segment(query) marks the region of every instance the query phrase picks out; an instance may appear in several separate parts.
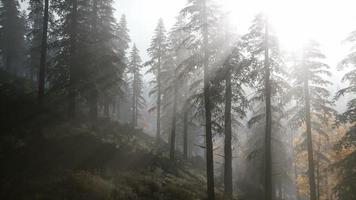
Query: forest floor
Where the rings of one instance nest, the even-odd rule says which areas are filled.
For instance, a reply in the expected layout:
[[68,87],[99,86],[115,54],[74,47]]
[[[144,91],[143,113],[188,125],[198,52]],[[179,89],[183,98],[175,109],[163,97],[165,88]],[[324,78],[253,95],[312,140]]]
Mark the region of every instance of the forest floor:
[[[154,138],[147,135],[141,130],[133,129],[129,124],[123,124],[107,119],[100,119],[94,122],[86,119],[74,120],[68,120],[61,106],[48,106],[39,110],[36,100],[35,86],[27,80],[13,77],[0,73],[0,118],[1,122],[0,127],[0,199],[53,200],[61,200],[66,199],[77,200],[185,200],[206,199],[205,162],[200,158],[192,158],[188,161],[184,161],[178,153],[176,162],[168,159],[168,144],[162,141],[162,145],[157,145]],[[49,100],[51,105],[58,105],[57,100]],[[217,197],[221,198],[221,191],[217,189]]]

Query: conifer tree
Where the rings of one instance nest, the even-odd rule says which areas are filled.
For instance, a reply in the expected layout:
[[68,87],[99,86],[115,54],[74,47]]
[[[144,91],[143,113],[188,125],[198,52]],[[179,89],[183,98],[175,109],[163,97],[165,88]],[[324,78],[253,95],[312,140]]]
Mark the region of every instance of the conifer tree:
[[203,90],[202,95],[197,95],[202,97],[204,104],[205,130],[206,155],[207,177],[207,187],[208,199],[211,200],[215,199],[214,184],[214,172],[213,149],[212,117],[211,88],[211,80],[212,67],[210,62],[212,50],[209,45],[212,41],[208,38],[214,34],[212,27],[215,27],[217,10],[213,2],[209,0],[190,0],[185,8],[181,9],[181,13],[189,19],[186,23],[185,29],[195,36],[189,40],[190,45],[194,46],[195,50],[190,58],[190,60],[196,61],[195,65],[191,65],[196,68],[201,67],[203,75]]
[[145,65],[149,65],[151,69],[147,72],[155,74],[155,84],[154,88],[151,92],[151,94],[156,94],[157,98],[156,105],[157,118],[156,129],[156,137],[158,143],[161,139],[161,111],[162,89],[162,79],[161,74],[164,67],[163,64],[165,62],[167,51],[167,40],[166,31],[162,19],[160,19],[154,32],[154,35],[151,41],[150,47],[147,51],[150,56],[151,60],[145,63]]
[[118,92],[118,88],[122,81],[122,75],[125,68],[122,56],[117,54],[118,50],[116,36],[117,24],[113,15],[113,0],[87,1],[82,0],[66,1],[53,0],[52,5],[58,16],[56,24],[58,28],[54,31],[61,36],[55,44],[59,50],[54,60],[50,75],[52,89],[57,91],[62,92],[68,96],[68,112],[72,118],[76,114],[77,100],[87,100],[90,108],[91,115],[95,118],[98,112],[97,107],[100,102],[106,108],[108,104]]
[[24,45],[25,25],[23,20],[20,15],[19,8],[19,4],[17,0],[1,0],[0,9],[0,48],[3,66],[4,69],[14,74],[19,74],[17,73],[24,69],[20,69],[24,63],[24,49],[25,49]]
[[[354,170],[356,163],[356,123],[355,125],[356,117],[356,100],[355,96],[356,92],[356,66],[355,57],[356,53],[354,48],[340,64],[340,69],[349,69],[347,73],[343,76],[342,81],[348,84],[346,87],[338,91],[335,98],[337,99],[344,95],[350,95],[350,99],[347,104],[346,111],[337,118],[340,123],[349,124],[349,128],[346,133],[341,139],[335,146],[336,150],[340,152],[346,149],[350,152],[340,160],[333,164],[334,168],[338,169],[338,173],[340,180],[334,189],[335,190],[335,194],[338,198],[347,200],[356,199],[356,186],[355,182],[354,177],[356,177],[356,171]],[[346,41],[350,43],[355,47],[356,35],[356,30],[349,35]]]
[[[264,196],[266,200],[271,200],[273,192],[272,189],[272,140],[272,131],[273,127],[278,127],[279,122],[276,117],[272,117],[283,112],[283,108],[286,103],[286,90],[290,87],[285,80],[286,73],[283,69],[283,60],[279,50],[278,43],[275,37],[270,33],[268,23],[266,18],[263,14],[259,14],[255,18],[247,34],[243,36],[243,46],[250,60],[250,76],[254,86],[256,89],[255,95],[250,100],[255,109],[255,114],[249,121],[249,126],[251,127],[258,122],[262,120],[265,128],[264,145],[264,187]],[[274,103],[272,105],[272,99]]]
[[131,75],[132,81],[131,80],[132,98],[132,123],[135,128],[137,125],[139,113],[142,110],[145,103],[144,97],[142,96],[143,84],[142,76],[141,71],[142,69],[141,60],[138,49],[137,50],[135,43],[134,45],[131,52],[129,60],[128,71]]
[[49,0],[45,0],[44,10],[43,13],[44,13],[42,23],[43,23],[42,27],[41,46],[41,55],[39,73],[39,79],[38,84],[39,88],[38,93],[38,99],[40,104],[43,104],[43,101],[45,93],[45,85],[47,57],[47,49],[48,43],[47,45],[48,32],[49,12]]
[[30,43],[29,61],[30,67],[30,76],[31,80],[35,80],[38,75],[39,66],[40,66],[41,55],[40,51],[41,47],[41,40],[43,32],[42,30],[43,24],[43,5],[42,1],[38,0],[30,0],[29,3],[28,12],[29,10],[28,19],[30,31],[29,34],[28,32]]
[[331,76],[331,74],[328,70],[329,66],[323,62],[324,56],[318,48],[318,43],[311,41],[305,49],[301,61],[293,68],[292,77],[295,79],[292,91],[296,101],[296,106],[290,111],[292,115],[291,120],[297,126],[296,127],[306,124],[306,129],[302,136],[306,139],[300,143],[307,149],[308,155],[308,165],[310,193],[310,199],[317,199],[316,192],[317,192],[315,171],[316,169],[314,157],[315,154],[320,155],[316,150],[313,139],[313,132],[316,138],[316,133],[320,136],[328,137],[323,129],[325,116],[332,117],[335,111],[331,107],[332,103],[328,98],[330,97],[330,93],[326,87],[332,83],[324,78],[324,76]]
[[[125,15],[122,15],[119,22],[117,31],[118,43],[117,45],[119,50],[119,54],[124,60],[124,65],[128,65],[127,51],[129,47],[129,44],[131,40],[129,34],[129,30],[127,26],[127,22],[126,17]],[[128,82],[128,73],[127,68],[124,72],[123,77],[123,82],[118,95],[116,104],[117,108],[116,107],[117,111],[118,119],[121,120],[121,114],[124,113],[128,112],[128,110],[129,106],[124,106],[129,102],[130,96],[130,94]]]

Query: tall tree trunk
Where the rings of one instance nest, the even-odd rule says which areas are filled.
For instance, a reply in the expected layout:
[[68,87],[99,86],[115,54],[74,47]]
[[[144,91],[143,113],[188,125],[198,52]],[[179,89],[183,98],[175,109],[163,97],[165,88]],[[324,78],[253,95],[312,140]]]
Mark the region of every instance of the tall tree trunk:
[[71,55],[70,62],[70,70],[69,68],[70,74],[69,86],[68,101],[68,111],[69,117],[75,117],[76,111],[76,88],[75,90],[77,79],[77,70],[74,68],[78,67],[76,66],[77,62],[76,63],[77,55],[76,57],[77,51],[77,33],[78,13],[78,0],[72,0],[71,26],[70,39],[70,46],[71,44],[70,53],[70,57]]
[[[156,133],[156,139],[158,144],[160,144],[161,139],[160,130],[161,107],[161,73],[161,56],[159,56],[158,59],[157,80],[157,85],[158,89],[157,94],[157,112]],[[160,49],[159,51],[161,51]]]
[[[94,80],[92,80],[90,90],[91,93],[89,101],[90,103],[90,114],[92,118],[93,121],[97,120],[98,114],[98,103],[99,93],[97,87],[96,81]],[[93,24],[92,31],[95,31],[97,34],[97,22],[98,16],[97,18],[98,12],[98,10],[97,1],[94,1],[93,6],[93,13],[94,17],[93,20]]]
[[315,176],[314,171],[315,167],[314,164],[313,151],[313,147],[311,127],[310,105],[309,87],[309,83],[307,78],[305,78],[304,83],[304,88],[305,106],[306,118],[307,138],[308,158],[308,165],[309,171],[308,169],[309,177],[309,182],[310,196],[310,200],[316,200],[316,191]]
[[137,126],[136,121],[136,103],[137,99],[136,94],[137,96],[136,87],[136,71],[134,71],[133,76],[134,76],[133,78],[133,82],[132,87],[133,91],[132,95],[133,93],[132,99],[133,97],[132,102],[132,124],[135,128]]
[[294,170],[296,181],[295,186],[296,184],[296,194],[297,200],[300,200],[300,196],[298,184],[297,179],[298,178],[297,165],[295,161],[294,162]]
[[227,199],[232,199],[233,188],[232,185],[232,148],[231,144],[232,136],[231,113],[232,90],[231,85],[231,69],[229,69],[226,75],[225,100],[225,131],[224,152],[224,198]]
[[110,118],[110,114],[109,101],[107,98],[108,97],[105,97],[104,104],[104,117],[109,118]]
[[[295,183],[296,189],[296,194],[297,200],[300,200],[300,195],[299,191],[298,182],[297,180],[298,176],[297,164],[295,156],[296,154],[295,146],[294,146],[292,141],[293,149],[293,161],[294,159],[293,163],[294,167]],[[294,137],[292,140],[293,142]]]
[[135,114],[135,125],[138,126],[138,116],[139,118],[138,109],[138,102],[139,104],[138,100],[139,101],[137,97],[136,99]]
[[119,96],[117,97],[116,106],[116,113],[118,121],[121,122],[121,114],[120,116],[121,112],[121,104],[120,106],[121,101],[121,97]]
[[11,66],[12,64],[12,60],[9,54],[10,53],[5,53],[6,59],[5,63],[6,69],[8,72],[11,72],[12,68]]
[[183,119],[183,156],[186,161],[188,158],[188,109],[186,108],[184,108]]
[[45,73],[46,69],[47,51],[47,40],[48,30],[49,10],[49,0],[45,0],[44,14],[43,19],[42,35],[41,52],[41,56],[39,73],[38,92],[38,100],[41,105],[43,104],[43,101],[45,93]]
[[272,123],[271,100],[271,90],[270,77],[269,54],[269,33],[268,22],[266,19],[265,30],[265,59],[264,63],[265,73],[265,90],[266,102],[265,100],[266,106],[266,113],[265,146],[265,175],[264,179],[265,183],[264,182],[265,196],[265,200],[272,200],[272,158],[271,143],[272,127]]
[[318,154],[316,156],[317,156],[316,160],[317,164],[316,169],[316,178],[317,176],[316,181],[317,181],[316,186],[316,196],[317,200],[320,200],[320,185],[321,177],[320,172],[321,174],[320,169],[320,156],[319,154],[321,154],[321,138],[319,134],[318,137]]
[[212,129],[211,119],[210,96],[210,82],[209,67],[209,63],[208,34],[208,30],[207,9],[206,0],[203,0],[203,10],[202,14],[203,24],[202,28],[203,40],[203,49],[204,53],[203,57],[204,77],[204,95],[205,117],[206,147],[206,154],[207,176],[207,188],[208,200],[215,200],[214,183],[214,169],[213,152]]
[[95,83],[93,87],[92,85],[92,88],[90,92],[91,92],[91,94],[88,100],[89,104],[89,108],[90,116],[92,121],[96,121],[98,116],[98,94],[97,90],[95,86]]
[[175,159],[175,151],[176,133],[176,119],[177,101],[177,94],[178,90],[176,74],[175,72],[174,88],[173,105],[172,122],[172,126],[170,140],[170,159],[173,160]]

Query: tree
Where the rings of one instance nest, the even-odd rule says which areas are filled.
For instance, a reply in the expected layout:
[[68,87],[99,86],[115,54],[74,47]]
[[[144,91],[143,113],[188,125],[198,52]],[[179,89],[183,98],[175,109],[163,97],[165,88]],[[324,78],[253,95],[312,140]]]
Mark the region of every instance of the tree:
[[89,54],[91,56],[88,60],[92,62],[87,66],[90,66],[86,79],[86,83],[89,87],[89,95],[88,100],[92,99],[96,99],[93,104],[93,109],[96,109],[99,103],[104,107],[104,117],[110,117],[110,105],[115,105],[115,98],[120,92],[121,85],[123,84],[123,74],[126,68],[125,51],[128,46],[120,46],[121,39],[126,36],[119,35],[120,31],[120,25],[118,25],[113,15],[113,0],[100,0],[91,2],[92,11],[90,12],[91,16],[89,23],[91,31],[87,39],[91,44]]
[[118,92],[119,88],[122,83],[122,75],[125,68],[123,54],[117,54],[118,50],[116,30],[117,32],[117,24],[113,14],[113,0],[87,1],[82,0],[66,1],[52,0],[52,6],[58,15],[55,33],[60,36],[54,45],[60,50],[57,53],[50,71],[51,90],[67,95],[68,99],[68,112],[72,118],[76,114],[76,105],[78,100],[88,100],[84,103],[88,103],[91,117],[96,118],[98,111],[98,104],[104,105],[104,114],[108,114],[108,104]]
[[2,62],[6,70],[16,75],[20,72],[22,66],[24,61],[24,35],[25,33],[24,22],[20,15],[19,8],[19,4],[17,0],[1,0],[0,15],[0,49],[2,58]]
[[47,42],[49,14],[49,0],[45,0],[44,14],[43,18],[43,22],[42,31],[43,31],[42,35],[41,52],[40,66],[39,73],[39,80],[38,87],[39,85],[38,95],[38,99],[40,104],[43,104],[43,100],[45,93],[45,76],[47,57]]
[[199,61],[192,67],[201,67],[203,72],[203,90],[202,94],[205,122],[205,140],[207,175],[207,187],[208,199],[211,200],[215,199],[214,184],[214,171],[213,150],[212,117],[211,87],[211,76],[212,72],[210,60],[212,57],[211,53],[209,37],[213,35],[212,29],[216,22],[216,18],[217,9],[211,0],[190,0],[185,8],[182,9],[181,13],[189,19],[186,23],[185,29],[192,33],[190,34],[196,36],[189,39],[189,43],[196,48],[193,54],[189,59]]
[[[325,116],[332,117],[335,112],[331,107],[333,103],[328,99],[330,96],[330,92],[325,88],[332,83],[328,81],[322,76],[331,76],[331,74],[328,70],[329,66],[322,61],[325,57],[318,48],[319,47],[318,43],[311,41],[304,50],[303,55],[300,61],[293,69],[292,76],[294,79],[294,84],[292,90],[296,104],[294,108],[290,111],[292,115],[291,120],[297,127],[306,124],[306,132],[302,134],[304,138],[306,135],[306,140],[302,141],[300,145],[304,145],[307,149],[308,153],[308,166],[310,193],[310,199],[316,200],[317,194],[315,171],[316,167],[314,163],[314,155],[316,150],[313,146],[313,133],[317,133],[326,137],[327,137],[327,133],[323,129],[325,120]],[[322,155],[318,151],[317,155]]]
[[[249,121],[249,127],[264,119],[264,127],[265,131],[264,142],[264,189],[264,196],[266,200],[271,200],[273,192],[272,183],[272,152],[271,148],[272,140],[272,127],[279,128],[279,122],[278,118],[274,117],[282,114],[284,105],[287,103],[286,95],[286,91],[289,87],[288,83],[284,80],[287,73],[282,69],[284,63],[278,47],[278,43],[275,36],[270,33],[267,19],[263,14],[259,14],[255,18],[247,34],[242,37],[244,50],[250,60],[250,74],[249,76],[252,81],[252,84],[256,89],[255,95],[250,100],[256,109],[255,114]],[[272,98],[275,103],[272,105]],[[264,102],[264,106],[260,105]]]
[[[342,81],[348,84],[346,87],[338,91],[335,98],[338,99],[344,95],[350,95],[351,97],[347,104],[346,111],[337,117],[339,123],[349,124],[349,127],[345,134],[335,146],[335,148],[339,153],[347,151],[344,155],[340,160],[333,164],[334,168],[336,168],[340,179],[334,189],[336,196],[341,199],[350,200],[356,198],[356,186],[354,178],[356,176],[356,172],[354,168],[356,164],[356,123],[355,125],[356,117],[356,100],[355,96],[356,92],[356,67],[355,59],[356,53],[353,47],[353,51],[340,63],[340,69],[351,68],[347,73],[343,76]],[[356,30],[350,34],[350,35],[346,40],[354,45],[356,40]]]
[[157,142],[160,142],[161,138],[161,115],[162,81],[161,74],[162,72],[163,64],[167,50],[167,40],[166,31],[162,19],[160,19],[154,32],[154,35],[151,41],[151,43],[150,47],[147,51],[151,58],[152,59],[145,63],[145,65],[149,65],[150,67],[149,73],[153,73],[155,76],[155,80],[156,84],[154,88],[151,92],[151,94],[156,94],[157,96],[156,106],[157,118],[156,125],[157,123],[156,132]]
[[132,81],[131,80],[132,96],[132,122],[133,126],[137,126],[138,113],[143,107],[145,103],[144,98],[142,95],[143,85],[142,75],[140,71],[142,70],[141,60],[138,49],[137,49],[135,43],[132,49],[129,61],[129,71],[127,72],[131,73]]
[[77,91],[75,87],[78,82],[78,80],[79,70],[75,69],[77,68],[77,59],[79,59],[77,55],[77,48],[78,26],[78,0],[72,0],[71,10],[68,17],[70,18],[69,25],[70,29],[69,34],[70,40],[69,38],[70,45],[69,54],[70,52],[69,65],[69,79],[68,100],[68,116],[70,117],[74,117],[76,113],[76,103]]
[[31,60],[29,61],[30,67],[30,76],[31,80],[35,80],[39,73],[37,73],[40,67],[41,55],[41,42],[43,31],[42,31],[44,15],[43,8],[44,10],[42,1],[36,0],[30,0],[29,3],[28,12],[29,10],[28,18],[29,26],[30,30],[28,34],[29,35],[30,45],[29,59]]
[[[129,34],[129,30],[127,26],[127,22],[126,17],[125,15],[122,15],[119,23],[117,32],[118,40],[118,44],[119,54],[124,60],[124,65],[128,65],[127,51],[129,48],[130,38]],[[123,83],[120,89],[119,94],[116,99],[117,99],[116,105],[117,115],[119,120],[122,120],[121,115],[121,113],[127,113],[121,110],[124,109],[124,110],[128,108],[128,106],[124,106],[128,101],[130,98],[130,94],[128,82],[129,81],[123,80]],[[123,79],[127,78],[128,73],[126,68],[123,75]]]

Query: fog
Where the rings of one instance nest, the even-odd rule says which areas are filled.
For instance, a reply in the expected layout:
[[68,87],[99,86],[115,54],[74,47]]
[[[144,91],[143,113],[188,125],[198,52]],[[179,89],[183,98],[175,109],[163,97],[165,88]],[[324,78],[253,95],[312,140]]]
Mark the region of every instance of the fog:
[[50,0],[0,0],[0,163],[0,199],[100,199],[215,200],[354,200],[356,196],[355,180],[356,88],[355,52],[356,22],[355,2],[350,0],[333,1],[253,0],[249,1],[235,0]]

